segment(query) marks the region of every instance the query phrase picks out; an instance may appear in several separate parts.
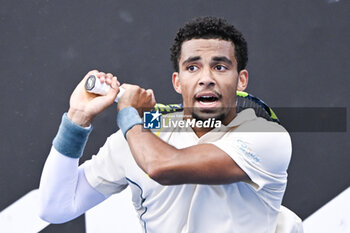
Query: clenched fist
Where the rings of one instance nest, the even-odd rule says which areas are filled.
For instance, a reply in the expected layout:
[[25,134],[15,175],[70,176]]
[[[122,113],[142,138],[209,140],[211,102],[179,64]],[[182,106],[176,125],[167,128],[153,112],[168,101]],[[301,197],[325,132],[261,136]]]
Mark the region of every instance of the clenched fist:
[[149,111],[155,106],[156,102],[153,90],[149,89],[146,90],[136,85],[126,84],[122,84],[121,87],[125,89],[125,91],[123,95],[119,99],[117,108],[118,112],[122,109],[130,106],[136,108],[141,118],[144,111]]
[[[112,105],[116,97],[119,92],[119,88],[120,84],[115,76],[110,73],[99,72],[98,70],[94,70],[87,73],[83,80],[79,83],[73,92],[70,98],[70,107],[68,113],[68,118],[77,124],[84,127],[89,126],[93,118],[100,113],[105,109],[111,105]],[[85,83],[87,79],[90,75],[94,75],[99,78],[101,82],[105,82],[111,86],[111,87],[107,94],[103,96],[90,93],[85,90]]]

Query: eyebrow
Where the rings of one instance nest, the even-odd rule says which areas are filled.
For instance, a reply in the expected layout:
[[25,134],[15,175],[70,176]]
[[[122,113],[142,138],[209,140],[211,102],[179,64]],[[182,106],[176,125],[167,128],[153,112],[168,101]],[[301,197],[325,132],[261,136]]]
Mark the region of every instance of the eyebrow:
[[[216,56],[212,58],[212,62],[210,63],[217,62],[223,62],[228,64],[233,65],[233,61],[228,58],[224,56]],[[201,60],[201,57],[199,56],[193,56],[195,57],[190,57],[183,62],[182,65],[186,65],[184,64],[189,63],[196,61]]]
[[212,61],[217,62],[223,62],[228,64],[233,65],[232,59],[231,61],[229,58],[228,58],[224,56],[215,56],[217,57],[213,57],[212,60]]
[[202,58],[199,56],[193,56],[195,57],[190,57],[183,62],[182,65],[186,65],[184,64],[188,63],[200,60]]

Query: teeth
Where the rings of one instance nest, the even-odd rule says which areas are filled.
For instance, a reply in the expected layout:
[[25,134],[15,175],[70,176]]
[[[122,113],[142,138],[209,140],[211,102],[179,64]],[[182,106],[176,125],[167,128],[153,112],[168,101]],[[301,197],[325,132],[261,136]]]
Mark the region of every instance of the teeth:
[[205,105],[209,105],[213,103],[214,102],[206,102],[200,101],[201,104]]
[[202,96],[199,98],[217,98],[214,96]]
[[198,99],[201,99],[211,100],[215,100],[218,98],[211,96],[203,96]]

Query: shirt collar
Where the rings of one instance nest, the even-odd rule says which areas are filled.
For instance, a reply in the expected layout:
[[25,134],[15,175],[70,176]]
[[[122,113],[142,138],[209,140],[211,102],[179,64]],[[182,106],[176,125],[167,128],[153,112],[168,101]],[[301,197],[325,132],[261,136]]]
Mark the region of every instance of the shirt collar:
[[236,116],[227,126],[223,125],[219,128],[215,128],[210,131],[199,138],[197,137],[192,129],[187,129],[193,133],[192,137],[198,138],[197,139],[199,143],[203,143],[209,140],[209,141],[216,140],[220,138],[225,135],[228,131],[234,128],[239,126],[245,122],[253,120],[257,118],[254,109],[249,108],[241,111]]
[[236,116],[226,127],[230,127],[229,128],[238,126],[247,121],[253,120],[257,118],[257,115],[256,117],[254,109],[250,108],[246,109],[245,109],[238,113]]

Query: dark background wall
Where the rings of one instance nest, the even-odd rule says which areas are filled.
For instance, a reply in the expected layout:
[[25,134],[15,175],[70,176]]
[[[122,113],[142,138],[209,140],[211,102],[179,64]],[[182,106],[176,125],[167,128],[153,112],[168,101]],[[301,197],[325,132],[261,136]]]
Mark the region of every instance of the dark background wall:
[[[349,107],[349,42],[350,2],[346,0],[324,0],[302,1],[275,0],[267,1],[219,1],[197,0],[166,1],[162,0],[146,1],[66,1],[36,1],[1,0],[0,11],[0,184],[0,211],[28,192],[38,187],[42,167],[51,146],[51,142],[57,131],[61,116],[68,108],[69,97],[75,86],[89,70],[96,69],[117,74],[120,81],[137,84],[154,90],[158,103],[178,103],[182,99],[172,90],[171,81],[172,68],[169,59],[169,48],[177,28],[193,17],[209,15],[224,17],[242,31],[249,43],[249,65],[250,83],[247,91],[265,100],[269,105],[277,107]],[[350,185],[349,166],[349,131],[321,133],[299,132],[292,133],[293,147],[293,156],[289,169],[289,181],[283,204],[291,209],[304,219]],[[115,105],[95,120],[94,129],[86,149],[84,160],[90,157],[104,142],[106,137],[117,129],[115,118]],[[67,224],[50,226],[42,232],[84,232],[84,221],[82,217]]]

